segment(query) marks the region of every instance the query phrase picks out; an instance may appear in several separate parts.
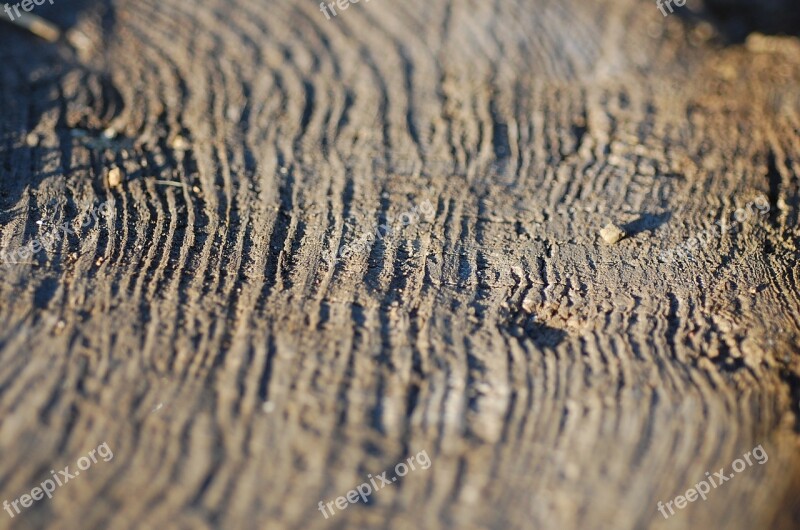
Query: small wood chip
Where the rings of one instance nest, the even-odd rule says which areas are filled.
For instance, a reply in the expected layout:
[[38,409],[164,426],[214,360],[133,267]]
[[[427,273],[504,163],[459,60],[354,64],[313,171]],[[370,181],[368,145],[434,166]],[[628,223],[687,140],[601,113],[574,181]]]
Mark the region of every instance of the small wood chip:
[[74,28],[67,31],[66,36],[67,42],[79,53],[81,57],[87,57],[92,48],[92,41],[81,31]]
[[181,135],[177,135],[172,141],[171,144],[172,148],[178,151],[185,151],[189,149],[190,145],[188,141]]
[[610,244],[614,244],[618,242],[626,236],[625,232],[613,223],[608,223],[604,228],[600,230],[600,234],[606,243]]
[[120,169],[118,167],[110,168],[107,178],[109,186],[113,188],[119,186],[121,183],[122,178]]

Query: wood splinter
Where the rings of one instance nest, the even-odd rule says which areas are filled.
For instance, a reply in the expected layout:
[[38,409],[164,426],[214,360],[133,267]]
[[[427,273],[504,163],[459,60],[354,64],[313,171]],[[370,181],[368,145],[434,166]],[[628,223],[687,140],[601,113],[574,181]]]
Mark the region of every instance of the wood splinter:
[[37,36],[50,42],[57,42],[61,36],[61,31],[57,26],[43,18],[33,14],[25,13],[24,16],[15,19],[7,18],[0,19],[10,23],[16,26],[24,29]]

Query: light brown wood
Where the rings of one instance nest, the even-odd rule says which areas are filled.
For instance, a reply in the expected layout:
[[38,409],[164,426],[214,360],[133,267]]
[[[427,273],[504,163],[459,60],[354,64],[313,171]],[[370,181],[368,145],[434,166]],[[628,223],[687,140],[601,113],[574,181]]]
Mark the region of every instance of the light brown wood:
[[[118,1],[52,10],[54,21],[87,37],[79,49],[45,43],[7,26],[0,35],[0,250],[11,253],[68,223],[74,233],[1,273],[0,297],[0,502],[17,498],[105,442],[114,453],[12,519],[0,510],[0,528],[481,529],[797,528],[799,519],[800,300],[797,288],[800,42],[796,38],[752,34],[743,44],[725,45],[710,25],[662,16],[652,2],[458,1],[360,2],[328,21],[315,2]],[[317,508],[424,450],[431,464],[326,520]],[[767,456],[665,521],[657,508],[761,444]],[[628,235],[611,246],[599,234],[611,222]],[[122,184],[109,189],[107,176],[118,166]],[[90,216],[105,202],[114,206],[108,215]],[[436,208],[433,216],[419,215],[425,200]]]

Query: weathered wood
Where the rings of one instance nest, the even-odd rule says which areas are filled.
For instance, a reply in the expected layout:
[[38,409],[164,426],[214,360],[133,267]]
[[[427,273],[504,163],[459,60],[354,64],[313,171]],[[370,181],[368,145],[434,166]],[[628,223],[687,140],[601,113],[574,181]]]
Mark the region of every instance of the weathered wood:
[[[0,501],[15,499],[106,441],[114,454],[12,519],[0,511],[0,528],[470,528],[613,529],[656,528],[797,528],[799,511],[800,299],[797,286],[800,44],[797,38],[753,35],[742,45],[724,46],[711,27],[662,16],[652,2],[363,1],[327,20],[315,2],[117,1],[105,4],[57,5],[43,14],[70,28],[70,38],[52,46],[13,28],[0,29],[0,251],[14,251],[67,223],[75,231],[2,274],[0,308]],[[326,520],[317,508],[421,451],[430,455],[431,464]],[[656,509],[760,444],[769,456],[666,520]],[[611,221],[628,237],[610,246],[598,234]],[[110,200],[114,210],[94,219],[90,213]],[[111,169],[121,169],[121,186],[106,184]]]

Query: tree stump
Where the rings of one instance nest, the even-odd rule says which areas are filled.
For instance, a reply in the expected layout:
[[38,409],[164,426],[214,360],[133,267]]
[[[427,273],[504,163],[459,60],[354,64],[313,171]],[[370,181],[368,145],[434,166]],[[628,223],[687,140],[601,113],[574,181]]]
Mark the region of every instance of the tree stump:
[[[13,516],[0,511],[0,528],[485,529],[796,528],[799,523],[800,294],[798,290],[798,172],[800,168],[800,40],[752,33],[741,44],[729,44],[706,22],[662,15],[652,2],[366,0],[326,15],[315,2],[216,0],[202,2],[117,0],[36,7],[67,31],[55,45],[5,26],[0,37],[0,248],[7,261],[0,289],[0,501],[18,499],[67,466],[82,473]],[[730,478],[682,509],[674,499],[723,468]],[[431,461],[382,487],[376,477],[424,451]],[[368,500],[335,504],[371,476],[377,485]],[[626,234],[612,245],[599,236],[609,222]],[[80,464],[105,442],[114,457]],[[753,462],[733,473],[746,452]],[[759,445],[769,460],[753,460]],[[672,503],[664,518],[657,503]]]

